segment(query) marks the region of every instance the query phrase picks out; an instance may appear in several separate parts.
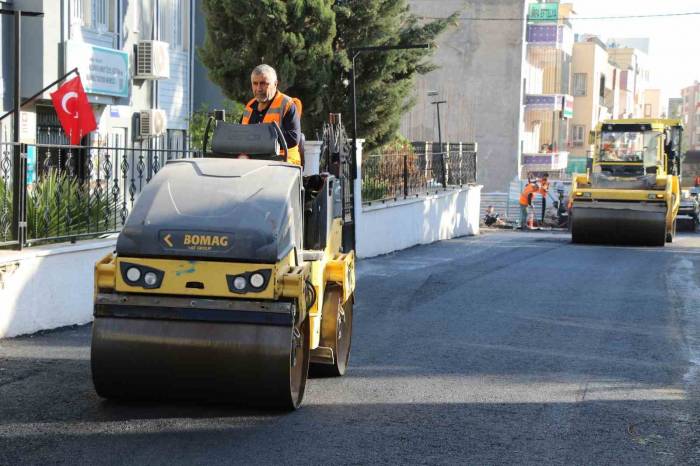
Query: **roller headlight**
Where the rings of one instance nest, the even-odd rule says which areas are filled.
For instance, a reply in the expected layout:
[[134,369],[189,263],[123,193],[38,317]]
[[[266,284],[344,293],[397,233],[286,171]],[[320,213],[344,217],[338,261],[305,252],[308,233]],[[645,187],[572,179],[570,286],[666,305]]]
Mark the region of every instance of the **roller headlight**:
[[144,276],[144,283],[148,286],[150,287],[155,286],[158,281],[158,278],[155,272],[146,272]]
[[137,282],[140,280],[141,276],[141,271],[136,267],[131,267],[127,269],[126,274],[126,278],[131,282]]
[[233,281],[233,285],[235,289],[240,291],[245,289],[247,285],[247,282],[245,278],[241,276],[237,276]]
[[264,285],[265,281],[265,279],[263,275],[259,273],[253,273],[250,277],[250,283],[252,287],[256,288],[260,288]]

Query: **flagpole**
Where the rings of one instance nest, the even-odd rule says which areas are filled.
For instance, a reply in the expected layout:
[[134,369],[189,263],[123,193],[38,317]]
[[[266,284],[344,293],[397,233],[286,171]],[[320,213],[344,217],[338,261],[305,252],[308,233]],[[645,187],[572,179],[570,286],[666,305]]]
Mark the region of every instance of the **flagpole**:
[[[80,74],[77,67],[76,67],[58,79],[51,83],[35,94],[28,98],[23,102],[19,105],[20,109],[37,98],[41,95],[46,91],[60,82],[68,78],[71,74],[75,73],[78,77]],[[12,114],[19,109],[13,109],[1,116],[0,117],[0,121]]]

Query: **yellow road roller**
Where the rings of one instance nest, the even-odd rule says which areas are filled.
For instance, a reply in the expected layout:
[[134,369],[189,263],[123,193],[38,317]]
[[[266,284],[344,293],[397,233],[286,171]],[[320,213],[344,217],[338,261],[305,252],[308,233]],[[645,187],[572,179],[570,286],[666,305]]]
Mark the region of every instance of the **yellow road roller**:
[[586,174],[574,175],[570,195],[570,226],[573,243],[583,243],[627,244],[659,246],[672,241],[675,234],[675,226],[680,200],[680,171],[682,126],[680,120],[668,119],[627,119],[623,120],[610,120],[600,123],[591,135],[594,149]]
[[[343,230],[350,219],[346,201],[350,182],[345,175],[350,158],[346,151],[325,166],[334,171],[303,177],[301,167],[284,162],[284,138],[276,124],[237,125],[216,120],[210,150],[205,157],[168,162],[143,190],[118,237],[115,252],[104,257],[96,265],[91,357],[92,376],[96,392],[104,398],[135,400],[188,399],[287,409],[300,407],[309,371],[337,377],[346,372],[350,352],[355,282],[354,246],[343,240]],[[341,126],[330,133],[343,132]]]

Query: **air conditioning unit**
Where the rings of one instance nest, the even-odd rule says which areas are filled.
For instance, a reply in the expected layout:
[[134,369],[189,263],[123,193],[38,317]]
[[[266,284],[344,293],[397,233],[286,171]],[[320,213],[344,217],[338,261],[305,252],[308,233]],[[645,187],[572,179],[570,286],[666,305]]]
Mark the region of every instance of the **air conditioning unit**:
[[142,137],[151,137],[158,136],[165,134],[167,126],[167,118],[164,110],[156,109],[151,109],[140,112],[139,129],[139,135]]
[[137,46],[136,61],[136,79],[168,79],[170,75],[169,44],[161,41],[148,40],[138,42]]

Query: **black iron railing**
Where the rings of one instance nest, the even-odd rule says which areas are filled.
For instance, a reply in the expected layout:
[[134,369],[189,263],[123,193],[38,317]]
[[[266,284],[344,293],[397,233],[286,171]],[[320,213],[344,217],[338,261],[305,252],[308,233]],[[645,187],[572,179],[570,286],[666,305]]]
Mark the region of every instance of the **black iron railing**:
[[396,200],[419,196],[476,183],[477,164],[476,144],[458,143],[443,144],[442,151],[437,144],[420,142],[384,153],[362,157],[362,200],[364,204],[380,201]]
[[[145,144],[132,147],[84,146],[2,143],[0,147],[0,247],[19,247],[50,242],[66,241],[112,233],[120,230],[141,190],[168,160],[200,156],[194,151],[151,148]],[[18,178],[12,174],[19,147],[21,166]]]

